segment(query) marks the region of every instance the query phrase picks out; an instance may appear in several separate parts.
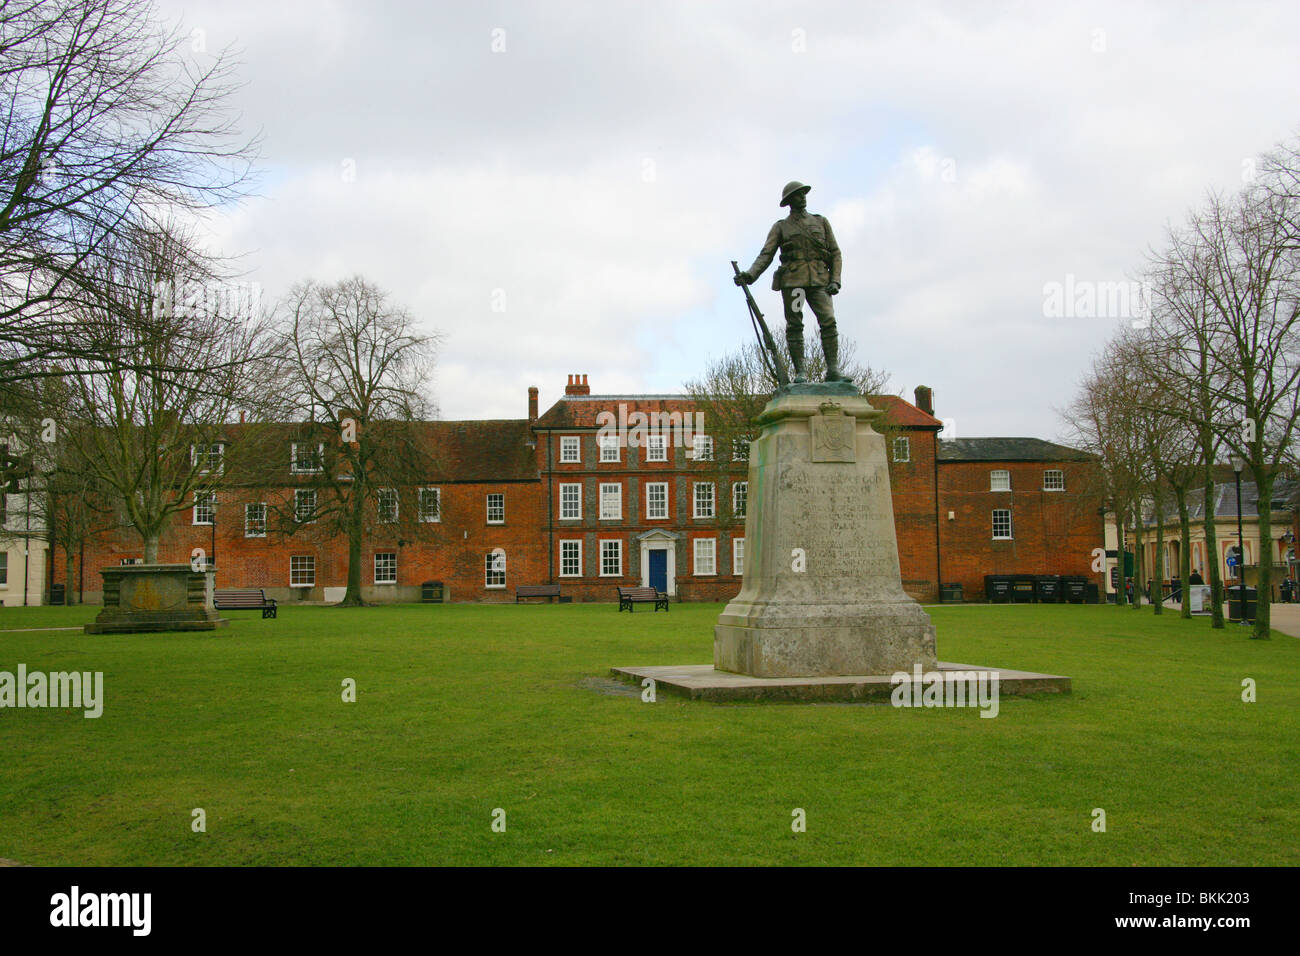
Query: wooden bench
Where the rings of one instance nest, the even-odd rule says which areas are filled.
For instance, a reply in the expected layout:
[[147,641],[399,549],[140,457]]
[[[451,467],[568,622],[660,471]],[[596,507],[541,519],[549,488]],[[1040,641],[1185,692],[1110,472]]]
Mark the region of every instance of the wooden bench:
[[556,598],[561,603],[569,603],[572,599],[561,596],[559,583],[542,585],[520,586],[516,588],[516,603],[518,604],[522,598],[543,597],[547,598],[549,604],[551,598]]
[[262,589],[226,589],[214,591],[214,605],[219,611],[232,610],[261,609],[263,619],[277,618],[277,601],[266,597]]
[[665,611],[669,610],[668,596],[651,587],[618,587],[619,607],[620,612],[626,608],[631,614],[634,610],[633,605],[637,603],[652,603],[656,612],[661,606]]

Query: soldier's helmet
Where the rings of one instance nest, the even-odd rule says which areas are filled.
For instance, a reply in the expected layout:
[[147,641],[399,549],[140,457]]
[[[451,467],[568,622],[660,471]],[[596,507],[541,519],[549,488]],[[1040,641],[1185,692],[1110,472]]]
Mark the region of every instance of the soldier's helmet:
[[780,205],[784,206],[788,205],[790,197],[797,192],[802,192],[807,193],[812,187],[797,181],[790,181],[783,189]]

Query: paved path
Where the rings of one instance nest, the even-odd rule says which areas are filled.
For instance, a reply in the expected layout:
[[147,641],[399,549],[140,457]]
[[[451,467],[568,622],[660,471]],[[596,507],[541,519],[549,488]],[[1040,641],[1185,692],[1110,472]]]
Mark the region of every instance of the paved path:
[[1274,604],[1270,606],[1270,620],[1272,628],[1294,637],[1300,638],[1300,604]]

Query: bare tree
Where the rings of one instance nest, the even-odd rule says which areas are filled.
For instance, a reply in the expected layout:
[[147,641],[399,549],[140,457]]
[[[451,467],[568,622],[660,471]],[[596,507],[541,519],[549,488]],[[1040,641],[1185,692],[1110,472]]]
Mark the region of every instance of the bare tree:
[[412,314],[391,302],[386,292],[359,276],[329,285],[307,281],[293,288],[280,309],[279,330],[288,365],[284,397],[306,418],[298,430],[307,467],[298,462],[302,490],[313,496],[308,507],[299,499],[280,510],[278,525],[281,532],[348,536],[348,579],[343,605],[361,605],[362,549],[370,521],[389,524],[404,522],[409,535],[421,533],[420,511],[428,505],[408,496],[421,494],[420,481],[429,477],[433,464],[432,451],[419,433],[418,422],[434,414],[427,396],[439,334],[419,332]]
[[227,106],[234,85],[231,52],[196,52],[193,37],[161,26],[154,6],[145,0],[22,0],[0,5],[0,109],[5,114],[0,144],[0,384],[63,373],[56,361],[66,357],[128,364],[136,359],[128,344],[92,335],[79,324],[74,303],[94,303],[99,293],[95,285],[113,268],[95,260],[122,254],[125,247],[113,238],[121,230],[186,211],[198,211],[239,196],[248,178],[257,143],[239,137]]
[[[72,446],[64,460],[77,463],[82,479],[114,494],[124,522],[141,536],[146,562],[157,561],[159,538],[175,512],[212,502],[211,495],[241,472],[239,456],[259,457],[248,441],[249,427],[235,435],[230,426],[239,410],[251,410],[255,421],[265,419],[265,403],[277,393],[268,384],[268,360],[274,355],[267,324],[237,285],[232,288],[199,252],[185,230],[131,227],[112,237],[113,252],[97,260],[95,297],[69,305],[73,319],[94,338],[114,341],[121,361],[106,363],[95,357],[65,357],[59,364],[67,403],[57,420],[59,442]],[[171,292],[178,287],[204,290],[233,288],[232,293],[176,299]]]
[[1176,391],[1193,385],[1187,416],[1200,433],[1206,462],[1207,538],[1212,524],[1213,444],[1220,445],[1243,461],[1256,486],[1260,551],[1257,575],[1258,604],[1253,638],[1269,638],[1273,549],[1271,516],[1274,481],[1292,455],[1300,419],[1300,249],[1294,230],[1300,198],[1288,192],[1283,169],[1275,167],[1234,197],[1211,196],[1155,265],[1173,307],[1162,311],[1167,327],[1157,326],[1157,351],[1167,357],[1167,371],[1156,371]]

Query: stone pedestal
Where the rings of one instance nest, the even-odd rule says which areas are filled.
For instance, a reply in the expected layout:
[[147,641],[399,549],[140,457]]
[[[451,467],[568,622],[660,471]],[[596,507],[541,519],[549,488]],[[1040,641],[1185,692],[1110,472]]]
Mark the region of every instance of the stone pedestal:
[[189,564],[152,564],[102,568],[104,607],[94,622],[84,626],[87,634],[209,630],[227,626],[229,621],[219,617],[213,602],[215,568],[195,572]]
[[765,678],[877,675],[936,667],[935,630],[926,612],[902,589],[884,437],[872,427],[883,414],[849,387],[798,387],[778,393],[760,416],[761,434],[750,450],[744,579],[741,593],[727,605],[715,628],[714,660],[717,670]]

